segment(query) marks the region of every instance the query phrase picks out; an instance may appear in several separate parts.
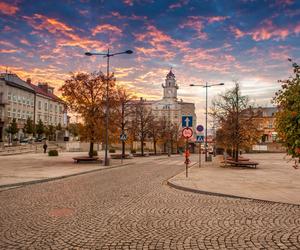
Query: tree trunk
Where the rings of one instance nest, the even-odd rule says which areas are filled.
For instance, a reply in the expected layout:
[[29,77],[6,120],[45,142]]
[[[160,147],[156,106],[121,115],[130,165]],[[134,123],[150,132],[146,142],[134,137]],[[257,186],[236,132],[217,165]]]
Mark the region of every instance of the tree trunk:
[[156,156],[157,152],[156,145],[156,140],[153,141],[154,149],[154,153]]
[[144,156],[144,140],[142,137],[141,142],[141,155]]
[[89,157],[93,157],[94,146],[94,142],[90,142],[89,155]]
[[125,141],[122,141],[122,158],[125,158]]

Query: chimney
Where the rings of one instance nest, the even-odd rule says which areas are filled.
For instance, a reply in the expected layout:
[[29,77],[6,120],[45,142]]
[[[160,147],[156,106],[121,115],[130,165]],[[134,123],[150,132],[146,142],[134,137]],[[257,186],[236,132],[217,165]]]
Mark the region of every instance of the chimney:
[[26,82],[29,84],[31,84],[31,79],[29,78],[27,78]]

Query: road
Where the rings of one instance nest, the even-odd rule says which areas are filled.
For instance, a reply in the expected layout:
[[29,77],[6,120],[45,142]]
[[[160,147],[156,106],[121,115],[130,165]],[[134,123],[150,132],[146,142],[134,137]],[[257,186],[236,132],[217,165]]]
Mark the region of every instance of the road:
[[32,185],[0,192],[0,249],[6,249],[300,249],[300,207],[293,205],[203,195],[181,191],[171,188],[164,184],[165,180],[183,170],[182,158],[172,156],[172,160],[149,158],[147,162],[140,160],[135,164],[118,168],[91,173],[57,181]]

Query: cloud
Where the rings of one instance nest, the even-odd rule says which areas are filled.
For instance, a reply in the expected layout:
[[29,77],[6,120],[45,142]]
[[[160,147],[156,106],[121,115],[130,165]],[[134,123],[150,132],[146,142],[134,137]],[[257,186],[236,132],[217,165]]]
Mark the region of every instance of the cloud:
[[18,50],[12,49],[0,49],[0,53],[13,53],[18,52]]
[[17,11],[19,11],[19,7],[18,7],[14,5],[9,4],[4,2],[0,2],[0,12],[6,15],[12,15],[16,14]]
[[28,23],[30,25],[35,29],[38,30],[46,30],[51,33],[55,33],[59,31],[63,33],[67,34],[67,32],[73,31],[73,28],[66,24],[56,19],[47,17],[43,15],[37,14],[32,15],[34,16],[25,16],[23,17]]
[[133,14],[130,16],[121,15],[119,12],[115,11],[113,11],[112,13],[111,11],[111,16],[107,16],[109,17],[107,18],[111,18],[112,15],[112,17],[120,19],[137,20],[146,20],[149,18],[146,16],[140,16]]
[[298,35],[300,32],[300,23],[289,25],[286,27],[279,27],[273,24],[274,23],[270,20],[264,20],[260,26],[248,32],[244,32],[239,29],[235,27],[230,27],[231,32],[234,33],[234,34],[236,38],[241,38],[247,35],[251,36],[251,38],[255,41],[260,41],[272,39],[277,40],[283,40],[290,35],[294,35],[294,34]]
[[189,2],[189,0],[180,0],[179,2],[169,5],[169,9],[173,9],[180,8],[188,4]]
[[211,24],[217,22],[221,22],[229,18],[228,16],[212,16],[208,17],[200,16],[188,16],[186,20],[178,26],[182,29],[187,28],[189,28],[196,31],[196,35],[195,38],[202,40],[206,40],[208,37],[207,33],[206,33],[203,31],[205,27],[206,24]]
[[94,36],[99,33],[106,33],[111,32],[109,33],[114,33],[114,35],[118,35],[118,36],[122,34],[122,30],[116,26],[109,24],[103,24],[101,25],[97,25],[92,31],[92,35]]
[[123,0],[123,2],[124,4],[129,6],[133,6],[133,0]]
[[[139,33],[134,35],[137,41],[147,43],[148,47],[136,46],[137,51],[151,57],[159,57],[164,59],[169,60],[175,57],[176,53],[174,50],[182,52],[188,51],[188,46],[191,42],[174,39],[162,31],[158,29],[152,25],[148,25],[145,33]],[[149,44],[151,46],[149,49]]]

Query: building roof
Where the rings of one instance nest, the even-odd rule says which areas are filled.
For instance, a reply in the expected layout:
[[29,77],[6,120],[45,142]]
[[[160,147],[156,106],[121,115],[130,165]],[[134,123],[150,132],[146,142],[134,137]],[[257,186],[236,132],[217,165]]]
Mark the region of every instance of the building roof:
[[168,78],[170,77],[175,78],[175,76],[173,72],[172,71],[172,67],[167,75],[167,79]]
[[44,90],[44,89],[29,82],[25,81],[24,81],[17,76],[16,74],[8,73],[1,73],[0,75],[0,79],[2,79],[6,81],[6,83],[14,87],[29,91],[30,92],[38,94],[51,99],[58,102],[64,103],[64,101],[52,93],[49,92]]
[[34,90],[36,93],[37,94],[38,94],[51,99],[58,102],[64,103],[64,101],[52,93],[50,92],[45,91],[44,89],[40,87],[30,83],[28,83]]
[[18,88],[22,88],[20,89],[26,90],[30,92],[35,92],[32,86],[28,85],[28,83],[19,78],[16,74],[8,73],[1,73],[0,76],[1,79],[5,80],[8,85]]

